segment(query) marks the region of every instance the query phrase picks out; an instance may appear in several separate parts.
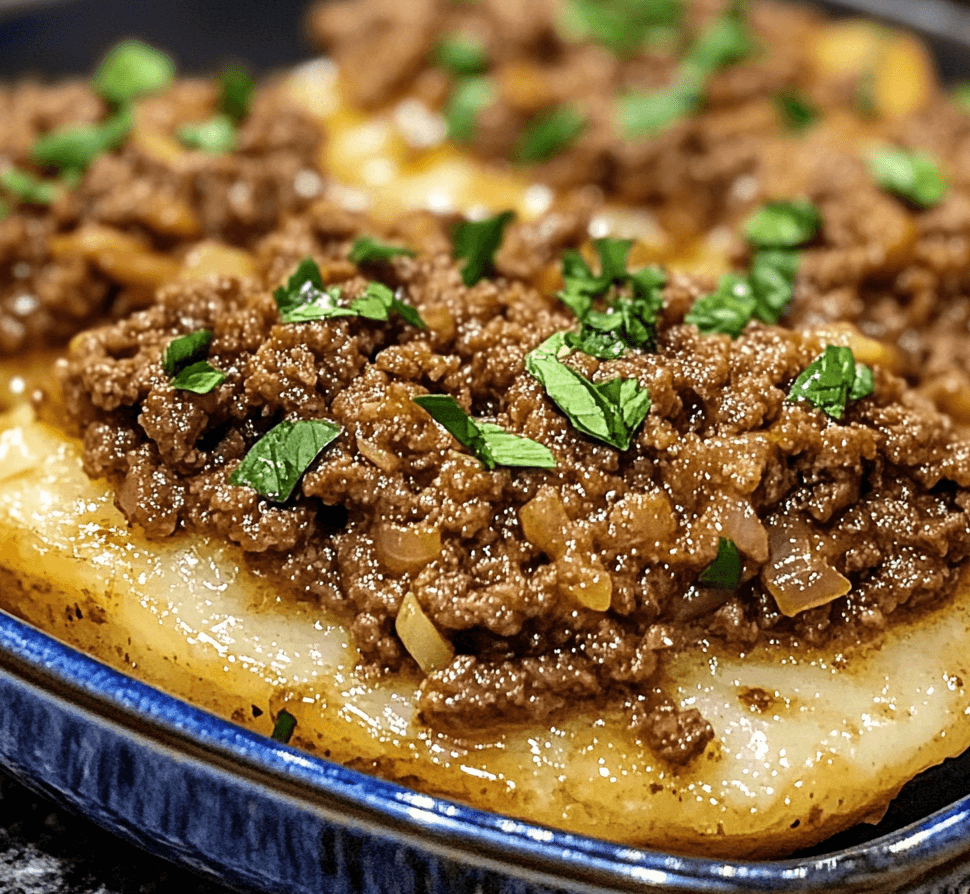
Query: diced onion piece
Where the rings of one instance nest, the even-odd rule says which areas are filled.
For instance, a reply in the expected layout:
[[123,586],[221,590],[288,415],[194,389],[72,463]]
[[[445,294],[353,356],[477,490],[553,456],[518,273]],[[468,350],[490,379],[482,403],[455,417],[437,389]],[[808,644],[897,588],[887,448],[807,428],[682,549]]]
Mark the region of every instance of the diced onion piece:
[[195,212],[185,201],[171,197],[151,201],[139,210],[139,220],[155,233],[180,239],[193,239],[201,235],[202,227]]
[[455,654],[453,646],[439,631],[424,612],[413,593],[408,593],[404,598],[395,623],[395,629],[404,646],[425,674],[430,674],[447,666],[453,659]]
[[519,511],[520,522],[524,535],[531,544],[553,559],[561,557],[566,549],[566,530],[569,520],[559,493],[549,485],[545,485],[540,488],[535,497],[523,506]]
[[754,509],[747,501],[731,500],[721,514],[722,535],[733,541],[740,551],[758,562],[765,562],[769,555],[768,534],[758,518]]
[[388,473],[394,473],[400,466],[400,459],[394,454],[377,446],[372,442],[358,436],[356,440],[357,447],[361,454],[377,467]]
[[771,526],[769,533],[770,560],[761,573],[767,588],[774,598],[779,609],[786,617],[793,617],[803,611],[826,604],[848,593],[851,587],[850,581],[828,564],[818,553],[806,528],[792,523],[782,523]]
[[186,149],[171,135],[142,126],[136,125],[129,138],[128,143],[155,161],[169,167],[175,166],[186,154]]
[[565,595],[583,607],[595,611],[605,612],[610,608],[612,597],[612,578],[596,558],[577,551],[575,545],[571,543],[568,550],[555,564],[559,589]]
[[919,391],[924,394],[941,410],[950,416],[957,422],[964,425],[970,424],[970,377],[962,370],[951,368],[944,372],[929,378],[920,386]]
[[33,423],[35,416],[33,409],[26,403],[0,416],[0,481],[6,481],[22,473],[35,468],[41,464],[43,459],[42,455],[30,449],[24,439],[24,427]]
[[440,555],[442,545],[440,530],[436,528],[423,528],[416,526],[405,526],[385,524],[378,528],[375,538],[375,547],[379,559],[389,571],[396,574],[418,571]]
[[115,229],[95,224],[88,224],[68,234],[53,237],[50,241],[51,253],[56,257],[82,257],[97,265],[106,274],[117,282],[131,286],[156,287],[176,277],[180,269],[179,261],[169,256],[153,252],[143,240]]
[[225,275],[239,277],[245,277],[253,275],[255,271],[255,263],[253,258],[247,251],[210,240],[206,240],[195,245],[184,258],[179,278],[185,280],[199,279],[214,275]]

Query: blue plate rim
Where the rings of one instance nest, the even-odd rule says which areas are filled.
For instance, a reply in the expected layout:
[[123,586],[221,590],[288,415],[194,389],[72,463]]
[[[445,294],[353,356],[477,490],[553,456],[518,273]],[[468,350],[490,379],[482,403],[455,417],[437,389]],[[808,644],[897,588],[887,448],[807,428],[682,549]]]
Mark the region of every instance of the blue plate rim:
[[[643,891],[656,889],[690,891],[826,891],[873,886],[890,891],[938,871],[970,853],[970,795],[914,824],[863,845],[819,857],[758,862],[680,856],[612,843],[524,822],[415,792],[289,747],[195,707],[167,693],[125,675],[7,613],[0,611],[0,669],[47,697],[73,705],[94,723],[110,723],[194,757],[220,771],[238,774],[296,800],[310,812],[348,821],[456,861],[490,868],[513,878],[572,890]],[[31,767],[14,767],[22,775],[32,775]]]

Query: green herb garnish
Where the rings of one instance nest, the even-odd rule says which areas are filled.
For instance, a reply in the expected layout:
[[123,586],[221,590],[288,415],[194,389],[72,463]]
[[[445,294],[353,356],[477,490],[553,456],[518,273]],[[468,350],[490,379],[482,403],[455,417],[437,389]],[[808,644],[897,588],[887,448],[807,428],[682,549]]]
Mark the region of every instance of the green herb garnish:
[[685,317],[684,323],[695,325],[704,334],[724,334],[737,338],[751,319],[757,306],[757,302],[750,283],[746,277],[733,274],[728,274],[722,278],[715,292],[699,298]]
[[361,236],[355,240],[348,255],[348,259],[358,266],[364,264],[382,262],[398,256],[416,257],[417,253],[411,249],[392,245],[378,240],[370,236]]
[[756,46],[748,25],[745,0],[733,0],[716,20],[702,32],[689,50],[683,64],[684,70],[698,77],[705,77],[712,73],[741,61],[753,53]]
[[947,190],[947,183],[939,168],[931,158],[919,152],[893,147],[885,147],[871,153],[868,158],[868,166],[871,174],[881,188],[890,193],[906,200],[923,209],[933,207],[941,201]]
[[112,150],[122,143],[132,129],[133,119],[130,109],[125,107],[101,123],[76,125],[62,128],[39,137],[30,151],[33,159],[38,165],[54,167],[66,172],[83,172],[100,155]]
[[595,40],[615,53],[626,56],[634,53],[658,35],[668,34],[680,26],[682,18],[682,5],[680,0],[571,0],[565,8],[562,28],[571,38]]
[[549,449],[536,441],[506,431],[497,425],[476,420],[469,416],[451,395],[430,394],[417,396],[411,400],[424,409],[455,438],[464,446],[471,450],[484,467],[491,470],[499,466],[529,467],[550,469],[556,466],[555,458]]
[[667,88],[653,93],[629,92],[621,95],[617,100],[615,115],[619,131],[627,140],[653,136],[669,128],[678,121],[691,115],[701,103],[703,92],[698,85],[692,82],[679,82]]
[[181,369],[206,357],[215,333],[207,329],[201,329],[175,339],[169,343],[163,361],[163,369],[169,376],[173,376]]
[[436,44],[432,51],[432,63],[459,76],[475,75],[487,70],[489,63],[488,55],[482,42],[474,37],[455,33],[442,37]]
[[382,283],[370,282],[364,293],[346,306],[338,304],[342,294],[338,286],[324,287],[318,264],[310,257],[303,260],[284,285],[275,290],[274,297],[283,323],[299,323],[329,319],[359,317],[380,321],[387,321],[392,313],[396,313],[408,323],[422,329],[428,328],[415,308],[399,300],[391,289]]
[[803,199],[769,201],[758,210],[749,218],[744,230],[747,240],[754,245],[763,248],[793,248],[804,244],[814,238],[821,224],[821,216],[813,203]]
[[229,484],[252,487],[262,496],[280,504],[288,500],[301,477],[326,447],[333,443],[343,430],[341,426],[325,420],[303,420],[280,422],[255,443],[228,479]]
[[120,106],[141,96],[160,91],[171,85],[175,75],[174,61],[164,53],[136,40],[125,40],[111,49],[102,61],[93,78],[93,85],[96,92],[111,105]]
[[[656,336],[656,318],[662,306],[666,275],[656,268],[646,268],[633,273],[627,272],[626,259],[632,245],[631,240],[599,239],[593,243],[600,259],[600,274],[594,274],[580,254],[574,251],[566,252],[563,258],[564,289],[558,294],[559,299],[570,308],[582,324],[579,332],[565,333],[565,341],[568,346],[600,359],[617,359],[629,349],[653,347]],[[605,298],[605,309],[595,310],[592,303],[598,297]]]
[[801,133],[813,125],[819,118],[819,110],[795,89],[787,89],[776,94],[773,98],[783,125],[789,131],[793,133]]
[[494,270],[494,257],[502,241],[505,229],[515,216],[514,211],[506,211],[493,217],[477,221],[467,221],[458,225],[453,232],[453,256],[459,260],[466,260],[461,272],[463,283],[469,288]]
[[774,325],[781,319],[792,299],[797,272],[800,262],[800,254],[795,251],[780,249],[763,249],[755,252],[748,275],[748,280],[756,303],[753,312],[754,317],[769,325]]
[[560,356],[569,353],[565,332],[557,332],[525,357],[525,365],[528,372],[542,384],[550,398],[556,403],[577,430],[621,450],[628,449],[636,430],[646,417],[651,405],[649,392],[634,379],[615,378],[604,382],[594,383],[561,362]]
[[296,717],[285,709],[281,709],[277,716],[271,736],[271,738],[284,744],[289,742],[294,732],[297,725]]
[[183,390],[199,394],[208,394],[226,380],[226,375],[213,367],[207,362],[203,360],[189,365],[181,369],[171,380],[171,386],[177,390]]
[[231,152],[236,148],[238,139],[237,128],[231,119],[225,114],[217,114],[202,122],[182,125],[177,131],[178,138],[186,146],[210,154],[221,154]]
[[8,168],[0,174],[0,187],[4,193],[21,203],[29,205],[49,205],[56,201],[63,191],[65,185],[58,181],[47,180],[40,178],[33,174],[17,168]]
[[856,364],[850,348],[828,345],[821,356],[809,365],[793,382],[788,397],[790,401],[806,400],[833,418],[841,420],[848,401],[861,399],[873,393],[874,387],[872,370],[865,365]]
[[727,538],[719,537],[717,557],[699,574],[698,581],[702,585],[725,589],[736,590],[740,584],[742,569],[742,560],[738,549],[734,542]]
[[484,110],[493,104],[497,96],[497,90],[492,79],[484,77],[467,77],[458,81],[453,88],[445,104],[444,113],[449,137],[457,142],[466,144],[473,142],[477,135],[479,117]]
[[238,125],[249,113],[251,102],[255,89],[255,82],[249,71],[242,66],[234,65],[223,68],[219,76],[220,90],[218,104],[219,111],[226,116],[234,123]]
[[547,160],[566,150],[578,140],[586,129],[588,123],[586,117],[573,107],[562,105],[539,113],[528,122],[513,152],[513,160],[524,163],[535,163]]

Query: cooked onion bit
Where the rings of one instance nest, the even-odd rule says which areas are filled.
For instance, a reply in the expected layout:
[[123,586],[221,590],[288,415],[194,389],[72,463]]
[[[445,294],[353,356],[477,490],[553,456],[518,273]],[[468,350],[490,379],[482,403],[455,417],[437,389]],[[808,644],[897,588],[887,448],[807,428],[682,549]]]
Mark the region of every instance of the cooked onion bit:
[[430,674],[447,666],[453,660],[455,653],[453,646],[440,632],[421,607],[413,593],[408,593],[404,598],[395,622],[395,629],[406,649],[425,674]]

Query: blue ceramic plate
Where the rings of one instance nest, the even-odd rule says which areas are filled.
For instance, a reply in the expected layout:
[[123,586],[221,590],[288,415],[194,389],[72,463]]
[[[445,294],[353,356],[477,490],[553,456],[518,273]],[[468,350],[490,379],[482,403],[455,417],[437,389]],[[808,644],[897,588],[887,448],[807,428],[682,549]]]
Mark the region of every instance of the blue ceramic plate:
[[[970,755],[925,774],[908,786],[879,827],[853,830],[808,854],[785,861],[749,863],[678,857],[589,839],[528,824],[425,796],[301,753],[219,719],[112,670],[0,612],[0,762],[36,789],[52,794],[129,841],[242,889],[309,894],[530,894],[549,892],[887,892],[934,894],[966,890],[970,882],[970,797],[948,803],[970,789]],[[88,71],[106,47],[130,32],[173,50],[184,67],[200,69],[224,58],[242,58],[259,67],[289,63],[301,57],[297,36],[301,0],[243,4],[223,0],[140,3],[111,0],[81,0],[21,12],[0,22],[0,77],[35,68],[38,60],[58,60],[47,72]],[[862,0],[831,5],[904,20],[933,38],[945,75],[970,75],[970,11],[935,0]]]

